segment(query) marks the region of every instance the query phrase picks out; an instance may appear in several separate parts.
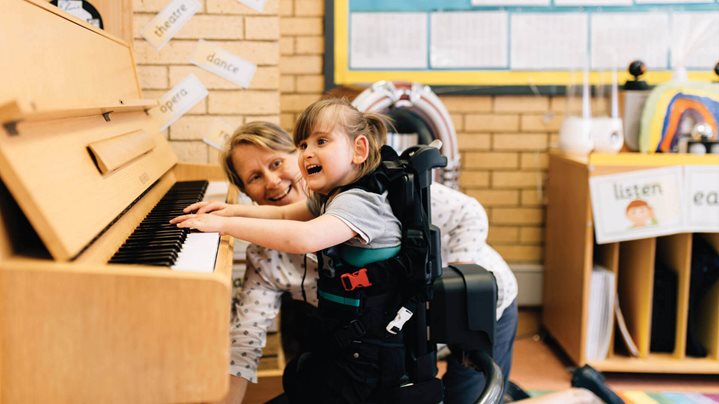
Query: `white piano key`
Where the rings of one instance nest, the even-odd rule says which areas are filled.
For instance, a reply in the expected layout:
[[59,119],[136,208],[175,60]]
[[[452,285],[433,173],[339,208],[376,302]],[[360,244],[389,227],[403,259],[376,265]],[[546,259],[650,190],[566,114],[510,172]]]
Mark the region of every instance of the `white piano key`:
[[189,233],[184,243],[175,263],[171,268],[172,270],[194,272],[213,272],[220,238],[219,233]]
[[[213,272],[215,265],[216,257],[219,246],[220,237],[219,233],[189,233],[177,258],[174,265],[171,266],[171,270],[191,272]],[[229,183],[222,181],[210,181],[202,201],[226,201],[229,188]]]

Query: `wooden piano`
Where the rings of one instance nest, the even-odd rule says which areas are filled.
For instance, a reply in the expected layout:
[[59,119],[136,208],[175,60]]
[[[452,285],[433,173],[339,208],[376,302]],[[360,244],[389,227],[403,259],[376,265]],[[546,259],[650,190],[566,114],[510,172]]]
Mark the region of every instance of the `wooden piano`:
[[179,164],[170,146],[146,111],[156,103],[142,99],[130,44],[67,15],[44,2],[33,0],[5,0],[0,18],[0,67],[4,83],[0,86],[0,300],[0,403],[115,403],[204,402],[220,399],[227,389],[228,337],[232,249],[229,237],[218,237],[214,263],[203,271],[173,270],[173,266],[108,262],[175,183],[186,180],[223,180],[223,174],[218,167]]

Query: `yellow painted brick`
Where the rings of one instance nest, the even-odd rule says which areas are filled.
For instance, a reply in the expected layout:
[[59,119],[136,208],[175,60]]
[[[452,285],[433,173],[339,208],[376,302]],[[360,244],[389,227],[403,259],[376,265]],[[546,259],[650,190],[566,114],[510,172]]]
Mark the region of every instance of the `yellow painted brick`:
[[544,152],[525,152],[521,153],[520,160],[520,167],[524,169],[547,169],[548,165],[548,154]]
[[324,90],[324,76],[320,75],[304,75],[296,77],[297,93],[314,93],[321,94]]
[[450,113],[454,113],[465,112],[465,113],[488,112],[492,111],[492,98],[489,96],[458,96],[442,95],[440,98],[442,102],[446,107]]
[[[195,66],[170,66],[170,77],[172,82],[179,82],[191,73],[195,74],[208,89],[237,90],[241,89],[242,87],[215,74]],[[278,89],[279,85],[279,71],[277,67],[259,67],[257,70],[250,83],[250,89]]]
[[501,171],[492,172],[492,188],[499,189],[504,189],[508,188],[512,189],[521,188],[529,188],[541,186],[543,183],[543,172],[535,171],[521,171],[509,171],[505,172]]
[[[189,110],[185,115],[201,115],[207,113],[207,98],[200,101]],[[147,99],[158,99],[164,95],[168,90],[143,90],[143,97]],[[174,86],[178,82],[171,82],[170,87]]]
[[521,113],[534,112],[544,112],[548,110],[549,106],[549,100],[547,97],[535,96],[494,96],[494,106],[493,110],[496,112],[517,112]]
[[488,243],[493,245],[497,243],[511,243],[519,241],[519,227],[511,226],[492,226],[489,230],[487,239]]
[[180,162],[195,163],[207,163],[209,159],[208,157],[209,147],[201,141],[172,141],[170,144]]
[[219,163],[221,156],[221,151],[212,148],[208,146],[208,164],[217,165],[219,165]]
[[223,48],[234,53],[238,56],[258,65],[277,65],[280,59],[279,54],[279,43],[274,41],[236,41],[238,42],[224,43],[222,44]]
[[296,91],[295,82],[295,76],[293,75],[281,75],[280,78],[280,92],[283,93],[293,93]]
[[219,91],[211,92],[209,96],[209,112],[213,114],[244,114],[267,115],[279,113],[279,94],[274,91]]
[[491,209],[490,217],[490,221],[495,224],[522,225],[539,225],[543,223],[544,219],[544,209],[538,208],[509,208],[497,207]]
[[144,89],[167,89],[169,85],[167,67],[163,66],[156,66],[140,65],[136,67],[141,87]]
[[464,121],[465,125],[465,130],[469,132],[485,132],[489,131],[494,132],[516,132],[519,128],[519,115],[507,114],[467,114]]
[[292,16],[294,13],[294,0],[279,0],[279,15],[284,17],[287,16]]
[[292,113],[283,113],[285,112],[281,113],[279,117],[280,121],[280,126],[287,131],[291,133],[291,131],[294,127],[295,121],[295,115]]
[[[197,41],[193,40],[172,40],[159,52],[144,40],[134,40],[134,47],[137,64],[176,64],[187,65],[197,45]],[[279,61],[279,46],[277,42],[257,41],[213,41],[213,43],[221,47],[227,51],[253,63],[260,65],[277,65]]]
[[574,95],[573,97],[560,96],[556,96],[550,97],[550,110],[554,112],[565,114],[571,112],[581,112],[581,96]]
[[181,39],[185,38],[192,39],[198,39],[200,38],[207,39],[236,40],[245,38],[244,33],[244,25],[243,18],[236,16],[214,15],[195,15],[177,34],[175,38]]
[[480,152],[469,152],[464,153],[463,168],[495,169],[518,168],[519,154],[515,153]]
[[[192,17],[176,34],[173,39],[214,39],[235,40],[244,38],[244,25],[243,18],[238,16],[212,15],[203,15],[199,14]],[[133,23],[135,38],[142,38],[141,34],[145,27],[155,15],[135,15]]]
[[464,118],[463,114],[457,113],[450,113],[450,115],[454,128],[456,132],[462,131],[464,127],[464,121],[463,123]]
[[275,16],[254,16],[250,17],[245,17],[245,38],[252,40],[275,40],[279,39],[279,18]]
[[548,135],[546,134],[509,133],[500,133],[492,135],[492,150],[539,150],[543,151],[548,149]]
[[460,133],[457,135],[458,141],[458,146],[460,150],[489,150],[491,145],[491,136],[488,134],[468,134]]
[[281,36],[302,35],[323,35],[323,26],[321,17],[282,17],[280,24],[280,30]]
[[242,115],[237,115],[209,116],[207,115],[185,115],[179,119],[171,126],[170,137],[171,140],[201,140],[216,124],[221,123],[230,128],[236,128],[243,124],[244,120]]
[[281,94],[280,99],[281,108],[282,112],[302,112],[306,108],[312,103],[318,100],[320,96],[316,94]]
[[280,84],[279,80],[279,68],[276,66],[266,66],[268,67],[259,66],[256,71],[255,74],[250,83],[250,89],[278,89]]
[[320,54],[320,55],[324,53],[324,38],[320,36],[297,36],[296,39],[296,54],[307,54],[311,55]]
[[314,55],[310,56],[281,56],[279,65],[281,74],[322,74],[323,63],[322,56],[318,55]]
[[468,192],[471,188],[482,187],[487,187],[489,184],[489,172],[485,171],[463,170],[460,176],[460,186],[467,189]]
[[522,132],[544,132],[559,131],[563,119],[563,115],[553,112],[549,112],[542,114],[521,114],[520,128]]
[[280,54],[283,55],[293,55],[295,52],[295,37],[283,37],[279,39]]
[[[575,95],[570,97],[560,96],[552,97],[550,103],[550,110],[557,113],[566,114],[581,115],[582,109],[582,102],[581,89]],[[592,97],[591,101],[592,113],[593,116],[605,115],[609,115],[610,109],[610,103],[606,97]]]
[[163,9],[169,3],[165,0],[133,0],[132,4],[132,9],[135,13],[142,12],[157,12]]
[[264,121],[273,123],[279,125],[280,123],[280,119],[278,114],[273,114],[271,115],[249,115],[245,117],[246,122],[260,121]]
[[188,64],[190,57],[196,46],[196,41],[178,40],[173,40],[166,44],[159,52],[143,39],[134,41],[134,49],[137,64]]
[[297,16],[317,16],[321,17],[324,16],[324,0],[295,0],[295,9],[294,14]]
[[508,244],[495,244],[493,247],[497,250],[504,259],[510,263],[541,263],[543,258],[541,246]]
[[534,189],[522,189],[521,192],[521,206],[542,206],[546,204],[546,194],[540,190]]
[[558,133],[550,133],[548,149],[555,149],[559,147],[559,137]]
[[246,15],[278,15],[280,0],[267,0],[262,11],[257,11],[243,4],[239,1],[215,0],[205,0],[207,12],[214,14],[222,14],[229,15],[227,14]]
[[467,194],[477,199],[484,207],[509,206],[517,206],[519,201],[519,196],[520,194],[518,190],[505,190],[483,189],[468,189]]
[[544,227],[522,227],[520,230],[520,241],[523,243],[542,243],[544,239]]

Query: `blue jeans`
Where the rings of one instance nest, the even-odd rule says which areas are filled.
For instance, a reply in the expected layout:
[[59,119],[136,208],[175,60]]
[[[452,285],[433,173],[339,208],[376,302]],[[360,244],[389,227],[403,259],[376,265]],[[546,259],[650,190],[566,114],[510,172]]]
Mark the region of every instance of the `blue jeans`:
[[[445,388],[444,404],[461,404],[474,403],[484,389],[485,383],[485,376],[480,372],[463,366],[460,361],[453,354],[447,358],[447,371],[442,380]],[[501,368],[506,389],[511,366],[513,345],[514,340],[517,329],[518,317],[516,299],[503,313],[497,324],[495,332],[495,343],[493,349],[493,359]]]

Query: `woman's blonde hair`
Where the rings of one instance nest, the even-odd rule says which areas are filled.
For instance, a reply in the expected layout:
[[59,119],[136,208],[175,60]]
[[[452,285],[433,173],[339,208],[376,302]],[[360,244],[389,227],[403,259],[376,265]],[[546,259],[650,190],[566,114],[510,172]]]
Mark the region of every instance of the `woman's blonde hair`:
[[386,139],[389,123],[388,118],[380,114],[358,111],[346,98],[327,98],[315,102],[305,109],[299,117],[296,123],[293,135],[294,144],[297,146],[311,135],[313,131],[317,130],[321,120],[333,122],[332,127],[320,129],[332,131],[338,125],[348,136],[352,143],[358,136],[363,135],[368,139],[369,151],[367,159],[359,166],[358,179],[368,174],[377,168],[382,160],[380,150]]
[[252,145],[272,151],[277,151],[289,154],[293,153],[297,150],[289,134],[277,125],[269,122],[261,121],[254,121],[241,126],[237,129],[227,141],[221,156],[222,166],[229,180],[240,189],[244,191],[244,184],[242,180],[238,175],[232,160],[232,152],[234,148],[240,145]]

